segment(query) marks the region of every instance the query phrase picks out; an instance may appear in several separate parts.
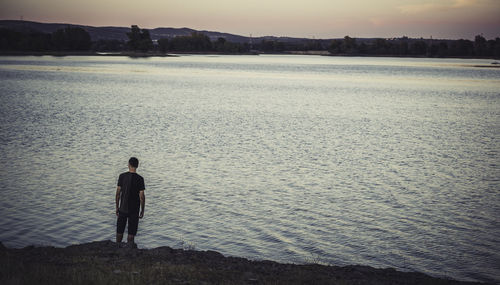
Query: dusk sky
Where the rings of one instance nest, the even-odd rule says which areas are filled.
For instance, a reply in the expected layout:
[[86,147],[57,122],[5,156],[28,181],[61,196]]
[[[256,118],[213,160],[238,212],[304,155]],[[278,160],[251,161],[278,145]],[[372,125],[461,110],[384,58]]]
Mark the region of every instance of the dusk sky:
[[168,27],[187,27],[195,29],[218,31],[244,35],[265,36],[263,35],[327,38],[342,37],[346,35],[353,37],[397,37],[405,35],[412,37],[427,37],[454,39],[462,38],[473,39],[475,35],[482,33],[487,39],[500,37],[500,0],[326,0],[206,0],[147,0],[135,1],[113,0],[0,0],[0,19],[21,19],[33,21],[67,23],[97,26],[128,26],[136,24],[143,28]]

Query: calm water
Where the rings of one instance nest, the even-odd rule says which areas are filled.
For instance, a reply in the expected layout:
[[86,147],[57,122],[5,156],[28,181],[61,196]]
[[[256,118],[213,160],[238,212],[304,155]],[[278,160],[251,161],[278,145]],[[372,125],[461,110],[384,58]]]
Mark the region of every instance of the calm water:
[[183,56],[170,58],[135,59],[120,57],[0,57],[0,152],[3,168],[0,174],[0,240],[10,247],[21,247],[31,244],[65,246],[70,244],[115,238],[114,197],[118,175],[126,170],[128,158],[133,155],[140,159],[139,172],[146,180],[146,214],[139,227],[138,246],[148,248],[166,245],[174,247],[193,246],[202,250],[216,250],[226,255],[299,263],[315,261],[337,265],[358,264],[420,271],[436,276],[449,276],[463,280],[500,281],[500,69],[473,67],[478,64],[491,64],[488,60],[466,60],[322,57],[308,56]]

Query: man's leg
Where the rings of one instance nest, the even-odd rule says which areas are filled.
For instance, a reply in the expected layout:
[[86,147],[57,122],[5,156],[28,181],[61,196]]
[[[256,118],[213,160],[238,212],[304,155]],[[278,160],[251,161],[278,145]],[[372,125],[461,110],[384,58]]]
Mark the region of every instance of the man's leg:
[[139,219],[138,216],[130,216],[128,220],[128,233],[127,242],[133,244],[134,242],[135,235],[137,234],[138,224]]
[[129,243],[134,243],[134,241],[135,235],[128,234],[127,241]]
[[122,241],[123,237],[123,235],[127,220],[127,218],[126,216],[119,213],[119,215],[117,221],[117,227],[116,242],[119,243]]

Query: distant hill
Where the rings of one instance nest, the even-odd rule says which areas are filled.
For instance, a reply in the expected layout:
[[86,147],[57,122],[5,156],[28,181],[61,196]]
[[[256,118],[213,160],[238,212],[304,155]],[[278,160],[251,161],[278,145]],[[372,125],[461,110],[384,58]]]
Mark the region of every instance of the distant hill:
[[[20,31],[34,30],[46,33],[50,33],[68,26],[75,27],[80,27],[86,30],[90,35],[92,40],[94,41],[102,39],[111,40],[120,40],[124,41],[128,40],[126,33],[130,31],[130,27],[114,27],[110,26],[104,27],[99,27],[69,24],[65,23],[44,23],[28,21],[12,20],[0,20],[0,28],[7,28]],[[188,28],[171,28],[159,27],[161,28],[148,29],[153,40],[157,40],[161,38],[172,38],[178,36],[182,36],[189,35],[193,32],[200,32],[207,35],[213,42],[220,37],[224,38],[228,41],[238,43],[247,43],[250,41],[250,37],[226,33],[211,31],[201,31]],[[260,41],[263,39],[278,39],[283,42],[308,40],[307,39],[297,38],[284,38],[273,37],[261,37],[253,38],[254,41]]]
[[[75,27],[79,27],[85,29],[90,35],[93,41],[104,39],[110,40],[114,39],[123,41],[128,40],[126,33],[130,31],[130,27],[114,27],[110,26],[104,27],[99,27],[69,24],[65,23],[43,23],[27,21],[13,20],[0,20],[0,28],[7,28],[22,31],[31,30],[35,30],[46,33],[50,33],[68,26]],[[148,29],[153,40],[156,40],[162,38],[172,38],[178,36],[189,35],[193,32],[197,32],[196,30],[187,28],[157,28],[153,29]],[[224,33],[205,31],[199,31],[206,34],[211,38],[225,37],[227,40],[243,42],[244,41],[249,41],[247,37]]]
[[86,30],[94,41],[101,39],[106,39],[127,40],[126,32],[130,31],[130,28],[120,27],[97,27],[77,25],[70,24],[64,23],[43,23],[27,21],[13,20],[0,20],[0,28],[7,28],[20,31],[25,31],[34,30],[39,31],[45,33],[52,33],[59,29],[62,29],[69,26],[74,27],[80,27]]

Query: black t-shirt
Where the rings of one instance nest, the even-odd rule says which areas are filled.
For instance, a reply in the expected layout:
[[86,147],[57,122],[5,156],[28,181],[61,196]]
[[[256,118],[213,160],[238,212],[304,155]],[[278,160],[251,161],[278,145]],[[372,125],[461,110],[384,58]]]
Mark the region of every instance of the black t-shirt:
[[123,213],[135,214],[139,213],[140,204],[139,191],[145,190],[144,181],[143,177],[136,173],[128,172],[120,174],[117,186],[121,186],[121,191],[120,204],[119,211]]

